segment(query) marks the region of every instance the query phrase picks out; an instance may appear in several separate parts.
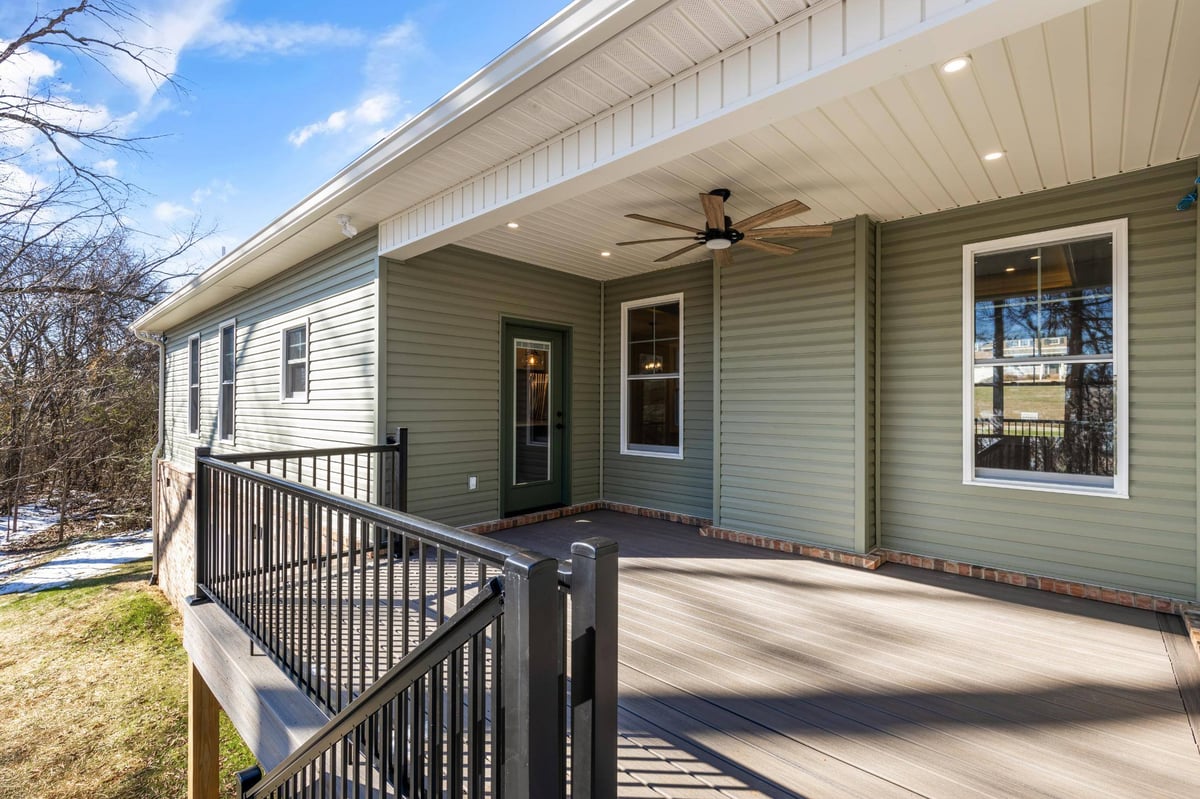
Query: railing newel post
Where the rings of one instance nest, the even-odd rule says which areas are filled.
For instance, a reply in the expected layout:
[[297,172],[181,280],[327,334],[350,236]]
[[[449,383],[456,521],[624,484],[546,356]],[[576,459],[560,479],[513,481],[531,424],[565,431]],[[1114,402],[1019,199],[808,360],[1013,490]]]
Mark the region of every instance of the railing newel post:
[[395,490],[394,505],[395,509],[401,512],[408,512],[408,471],[409,449],[409,430],[405,427],[397,427],[395,437],[396,442],[395,465]]
[[548,799],[562,796],[565,788],[559,781],[558,717],[564,710],[559,704],[558,688],[560,679],[558,649],[561,621],[558,617],[558,564],[557,559],[521,552],[507,557],[503,569],[504,593],[502,668],[503,717],[501,721],[503,732],[502,768],[504,796],[525,799]]
[[603,538],[591,538],[572,544],[571,595],[571,720],[571,769],[572,797],[579,799],[615,799],[617,791],[617,694],[618,548],[616,542]]
[[208,542],[210,518],[210,475],[205,460],[211,456],[211,447],[197,447],[195,451],[194,474],[195,487],[194,496],[193,534],[194,578],[193,594],[190,601],[194,603],[203,601],[205,596],[201,588],[207,581]]

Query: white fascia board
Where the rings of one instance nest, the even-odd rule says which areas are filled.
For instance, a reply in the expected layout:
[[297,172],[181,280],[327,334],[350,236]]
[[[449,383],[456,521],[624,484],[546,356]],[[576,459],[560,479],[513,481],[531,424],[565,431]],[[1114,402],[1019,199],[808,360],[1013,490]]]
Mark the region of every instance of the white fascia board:
[[168,313],[193,306],[189,317],[242,290],[241,286],[226,290],[222,298],[208,291],[298,232],[319,221],[332,219],[339,209],[357,195],[409,165],[665,4],[669,0],[576,0],[443,97],[391,133],[300,202],[133,322],[130,330],[163,332],[157,322]]
[[[379,223],[379,255],[404,260],[471,236],[674,159],[746,133],[1092,4],[1095,0],[950,0],[960,4],[924,18],[886,36],[876,17],[864,18],[860,29],[850,30],[858,0],[819,0],[804,11],[540,145],[488,171]],[[897,0],[885,0],[884,15]]]

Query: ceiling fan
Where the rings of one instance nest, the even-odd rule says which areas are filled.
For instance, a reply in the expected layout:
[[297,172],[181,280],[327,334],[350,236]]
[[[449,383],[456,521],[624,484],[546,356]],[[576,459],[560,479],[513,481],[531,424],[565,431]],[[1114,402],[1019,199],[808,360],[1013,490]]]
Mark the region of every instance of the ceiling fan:
[[799,252],[795,248],[767,241],[772,238],[828,237],[832,235],[832,227],[828,225],[807,225],[769,228],[761,227],[775,221],[809,211],[810,207],[797,200],[789,201],[746,218],[735,224],[725,213],[725,203],[732,194],[728,189],[715,189],[699,195],[705,218],[705,227],[701,228],[637,214],[627,214],[626,217],[688,231],[693,235],[688,236],[617,242],[617,246],[673,241],[688,241],[693,242],[654,261],[659,262],[669,261],[694,249],[703,246],[710,250],[715,264],[723,267],[732,263],[730,248],[736,244],[778,255],[787,255]]

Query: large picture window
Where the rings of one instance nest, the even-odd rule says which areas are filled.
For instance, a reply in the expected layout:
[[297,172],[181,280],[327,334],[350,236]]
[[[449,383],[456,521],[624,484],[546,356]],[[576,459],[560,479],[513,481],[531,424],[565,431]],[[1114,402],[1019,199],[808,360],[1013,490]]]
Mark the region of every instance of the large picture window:
[[1128,374],[1126,366],[1126,221],[1118,220],[1025,236],[964,246],[964,481],[968,483],[1126,496],[1128,488]]
[[199,432],[200,420],[200,335],[192,335],[188,341],[188,432],[196,436]]
[[683,294],[675,294],[622,303],[622,387],[621,418],[622,454],[682,458]]
[[221,440],[232,440],[234,436],[236,349],[236,323],[231,321],[222,325],[219,332],[219,382],[218,415],[218,435]]

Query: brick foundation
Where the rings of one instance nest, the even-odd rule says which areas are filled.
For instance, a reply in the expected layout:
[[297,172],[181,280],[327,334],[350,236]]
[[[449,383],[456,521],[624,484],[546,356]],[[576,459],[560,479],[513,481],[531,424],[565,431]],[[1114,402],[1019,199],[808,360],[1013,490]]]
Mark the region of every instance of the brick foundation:
[[1100,586],[1092,584],[977,565],[886,549],[876,549],[864,554],[811,545],[705,525],[701,531],[702,535],[720,539],[872,570],[888,562],[1082,598],[1146,610],[1182,615],[1189,624],[1193,640],[1200,650],[1200,604],[1180,599]]
[[1092,584],[970,564],[890,550],[880,550],[886,560],[890,562],[1022,587],[1062,594],[1130,607],[1166,613],[1184,614],[1186,610],[1197,608],[1195,604],[1185,600],[1120,589],[1109,588]]
[[1190,638],[1197,651],[1198,656],[1200,656],[1200,610],[1194,607],[1185,611],[1182,616]]
[[158,584],[171,602],[179,609],[183,606],[185,598],[194,592],[195,578],[193,474],[163,460],[158,464],[156,474],[159,491],[159,528],[156,532],[158,551]]
[[871,570],[877,569],[885,560],[878,551],[863,554],[757,535],[706,525],[701,528],[701,535],[721,540],[750,545],[781,552],[815,558]]
[[698,527],[711,525],[710,519],[631,505],[615,503],[605,500],[598,500],[589,502],[522,515],[462,526],[460,529],[477,534],[488,534],[523,526],[599,510],[607,510],[658,519]]

